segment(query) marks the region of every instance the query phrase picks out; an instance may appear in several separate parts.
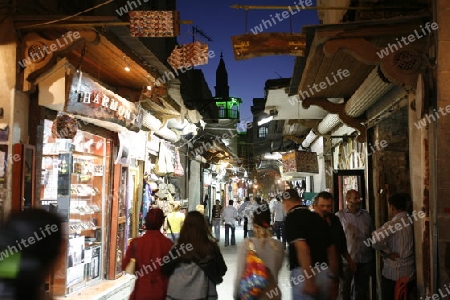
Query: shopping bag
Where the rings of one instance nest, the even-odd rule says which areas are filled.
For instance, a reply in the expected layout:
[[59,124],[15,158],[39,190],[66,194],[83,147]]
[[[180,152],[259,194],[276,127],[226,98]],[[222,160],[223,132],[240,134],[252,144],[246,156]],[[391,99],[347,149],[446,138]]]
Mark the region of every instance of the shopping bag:
[[268,269],[262,260],[258,257],[253,243],[250,238],[248,241],[248,247],[246,257],[246,261],[245,270],[243,275],[240,281],[239,288],[240,300],[254,300],[258,299],[266,288],[268,287],[270,274]]

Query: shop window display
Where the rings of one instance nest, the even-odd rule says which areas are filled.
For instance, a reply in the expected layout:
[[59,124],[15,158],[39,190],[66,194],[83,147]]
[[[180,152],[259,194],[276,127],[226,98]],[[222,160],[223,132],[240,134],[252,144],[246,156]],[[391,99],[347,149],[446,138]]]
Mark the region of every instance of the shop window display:
[[106,250],[104,229],[105,219],[104,208],[109,182],[110,148],[108,139],[79,130],[73,139],[55,139],[51,131],[52,121],[45,120],[43,151],[40,201],[42,206],[50,205],[57,206],[57,211],[66,221],[68,234],[67,251],[63,256],[56,272],[55,285],[55,295],[64,295],[78,290],[102,278],[103,270],[102,257]]

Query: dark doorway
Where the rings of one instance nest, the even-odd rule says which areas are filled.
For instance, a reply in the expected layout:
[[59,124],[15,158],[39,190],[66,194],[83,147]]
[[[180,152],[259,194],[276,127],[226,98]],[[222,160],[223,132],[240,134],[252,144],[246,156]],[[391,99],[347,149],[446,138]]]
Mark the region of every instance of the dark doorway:
[[365,185],[364,174],[364,170],[338,170],[334,172],[333,176],[334,198],[335,196],[334,207],[334,211],[336,212],[345,207],[345,195],[348,190],[353,189],[359,191],[362,199],[362,208],[366,209]]

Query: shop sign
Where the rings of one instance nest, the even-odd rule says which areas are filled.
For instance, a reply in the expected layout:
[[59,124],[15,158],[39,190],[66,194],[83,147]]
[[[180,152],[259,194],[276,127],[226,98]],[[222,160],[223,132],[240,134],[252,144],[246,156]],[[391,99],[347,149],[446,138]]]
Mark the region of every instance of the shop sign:
[[270,33],[246,34],[231,37],[235,60],[241,60],[264,56],[281,55],[303,56],[306,45],[305,35],[300,33],[284,33],[268,32]]
[[109,122],[120,125],[130,130],[138,132],[141,128],[143,117],[142,110],[133,103],[128,101],[120,96],[105,88],[91,78],[87,75],[80,72],[76,72],[73,77],[66,105],[65,111],[72,114]]
[[282,156],[283,170],[284,173],[289,173],[293,172],[294,173],[298,172],[305,173],[311,173],[318,174],[319,172],[317,154],[316,152],[297,151],[293,151],[285,154]]

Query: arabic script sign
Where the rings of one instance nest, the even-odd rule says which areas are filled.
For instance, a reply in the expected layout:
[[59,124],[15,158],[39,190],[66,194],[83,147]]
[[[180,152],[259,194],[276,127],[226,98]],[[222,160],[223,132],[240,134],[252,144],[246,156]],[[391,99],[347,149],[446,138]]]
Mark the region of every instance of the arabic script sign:
[[306,45],[305,35],[298,33],[275,33],[271,32],[269,33],[247,34],[236,36],[232,36],[232,42],[235,59],[240,60],[263,56],[278,55],[286,55],[303,56]]

